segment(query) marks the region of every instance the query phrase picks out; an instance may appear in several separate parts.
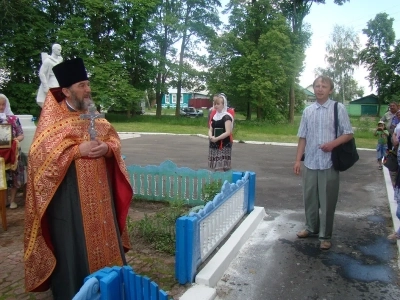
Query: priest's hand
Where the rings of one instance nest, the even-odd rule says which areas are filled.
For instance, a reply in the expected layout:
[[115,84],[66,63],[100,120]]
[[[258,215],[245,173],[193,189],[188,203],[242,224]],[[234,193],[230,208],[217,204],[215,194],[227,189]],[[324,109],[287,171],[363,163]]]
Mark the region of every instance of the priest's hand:
[[96,158],[101,157],[106,155],[109,149],[108,145],[104,142],[99,140],[96,140],[91,142],[98,143],[92,147],[88,155],[88,157],[92,158]]
[[96,158],[103,156],[107,153],[108,149],[108,145],[106,143],[99,140],[96,140],[92,141],[86,141],[82,143],[79,145],[79,149],[81,157],[85,157]]

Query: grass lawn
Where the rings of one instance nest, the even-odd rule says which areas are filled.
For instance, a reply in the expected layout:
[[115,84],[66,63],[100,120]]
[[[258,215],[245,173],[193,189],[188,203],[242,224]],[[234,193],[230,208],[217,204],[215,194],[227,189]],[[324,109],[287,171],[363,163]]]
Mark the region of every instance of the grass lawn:
[[[129,118],[123,115],[107,114],[106,117],[119,132],[153,132],[168,133],[191,134],[207,134],[207,109],[204,113],[204,117],[198,118],[175,117],[173,114],[173,109],[169,109],[163,110],[161,118],[158,118],[154,115],[148,115],[136,116]],[[283,123],[279,124],[266,121],[262,122],[244,120],[244,117],[238,114],[235,119],[234,134],[234,139],[244,141],[281,142],[297,143],[298,139],[296,135],[297,133],[300,120],[300,116],[296,116],[294,124],[289,124]],[[370,117],[366,118],[351,118],[352,125],[355,129],[355,135],[357,147],[364,148],[375,149],[377,141],[373,134],[372,130],[376,128],[377,118]],[[169,113],[164,113],[165,110]]]

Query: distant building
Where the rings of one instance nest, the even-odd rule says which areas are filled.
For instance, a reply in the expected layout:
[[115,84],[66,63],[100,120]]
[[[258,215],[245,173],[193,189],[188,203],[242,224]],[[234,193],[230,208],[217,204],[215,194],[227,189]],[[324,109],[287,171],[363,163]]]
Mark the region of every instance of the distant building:
[[[199,102],[198,98],[199,99],[205,99],[209,100],[208,93],[207,91],[201,92],[196,92],[188,91],[182,88],[181,92],[180,107],[196,106],[194,107],[199,108],[201,107],[195,107],[198,105],[193,105],[193,103],[189,104],[190,101],[191,103],[194,99],[194,103],[199,103],[203,104],[203,101]],[[168,108],[166,107],[174,108],[176,107],[177,95],[177,89],[169,89],[167,94],[164,94],[161,103],[163,108]]]
[[349,116],[362,116],[366,115],[373,116],[381,116],[387,111],[388,107],[386,104],[381,104],[379,112],[378,113],[379,106],[379,102],[378,97],[374,94],[370,94],[370,95],[362,97],[358,99],[348,102],[350,103],[346,106]]
[[312,104],[316,101],[316,99],[313,88],[313,85],[309,85],[308,87],[303,89],[303,90],[306,95],[306,100],[304,100],[305,107],[306,106],[308,106]]

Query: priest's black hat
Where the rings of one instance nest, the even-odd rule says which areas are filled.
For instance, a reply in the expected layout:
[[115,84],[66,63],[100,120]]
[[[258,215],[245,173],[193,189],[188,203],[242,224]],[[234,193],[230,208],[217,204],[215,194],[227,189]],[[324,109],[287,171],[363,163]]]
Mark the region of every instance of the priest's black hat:
[[66,60],[54,66],[52,69],[54,73],[61,88],[68,87],[78,82],[88,80],[87,72],[82,59],[80,58],[74,58],[76,59]]

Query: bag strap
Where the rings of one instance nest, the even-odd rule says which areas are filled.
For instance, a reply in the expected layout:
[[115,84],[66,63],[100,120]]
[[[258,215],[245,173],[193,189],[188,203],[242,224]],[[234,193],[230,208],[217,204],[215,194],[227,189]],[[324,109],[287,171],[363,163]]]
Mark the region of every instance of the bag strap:
[[337,139],[338,127],[338,102],[336,101],[334,105],[334,118],[335,134],[335,135]]

